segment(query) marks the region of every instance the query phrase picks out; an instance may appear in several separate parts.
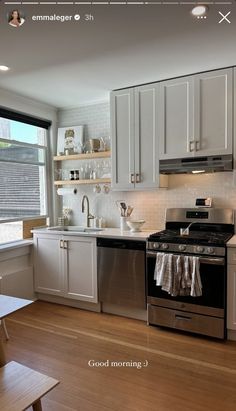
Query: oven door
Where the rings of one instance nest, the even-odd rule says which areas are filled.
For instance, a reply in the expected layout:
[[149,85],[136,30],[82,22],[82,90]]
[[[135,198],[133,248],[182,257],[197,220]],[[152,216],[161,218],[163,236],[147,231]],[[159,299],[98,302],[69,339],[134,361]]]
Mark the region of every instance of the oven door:
[[167,292],[163,291],[160,286],[156,286],[156,282],[154,280],[154,272],[156,260],[156,252],[151,251],[147,251],[147,289],[148,303],[168,308],[173,308],[207,315],[211,315],[219,317],[224,317],[226,297],[226,273],[225,258],[218,257],[200,256],[200,272],[202,284],[202,296],[198,297],[184,296],[171,297]]

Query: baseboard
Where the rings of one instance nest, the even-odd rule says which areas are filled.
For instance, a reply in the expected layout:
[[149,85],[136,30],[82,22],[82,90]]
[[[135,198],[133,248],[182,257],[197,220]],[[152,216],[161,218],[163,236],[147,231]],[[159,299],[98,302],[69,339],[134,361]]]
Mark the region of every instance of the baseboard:
[[92,303],[70,299],[65,298],[48,294],[36,293],[39,300],[55,303],[63,305],[70,306],[76,308],[84,309],[85,310],[97,312],[101,312],[101,304],[99,303]]
[[125,307],[113,304],[106,303],[102,303],[101,310],[102,308],[102,312],[107,313],[113,314],[126,317],[140,320],[147,321],[147,310],[143,309],[133,308],[129,307]]
[[228,328],[227,333],[227,339],[229,340],[236,341],[236,330],[229,330]]

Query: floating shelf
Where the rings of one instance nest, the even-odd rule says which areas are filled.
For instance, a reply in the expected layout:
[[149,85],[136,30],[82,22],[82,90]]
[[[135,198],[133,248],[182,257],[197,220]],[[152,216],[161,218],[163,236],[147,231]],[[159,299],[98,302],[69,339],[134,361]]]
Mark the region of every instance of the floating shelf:
[[109,178],[101,178],[99,179],[94,179],[68,180],[55,181],[54,184],[55,186],[68,185],[76,185],[101,184],[107,184],[111,183],[111,179]]
[[111,156],[111,151],[106,151],[102,152],[98,152],[82,154],[63,155],[59,156],[55,156],[53,157],[54,161],[74,160],[76,160],[92,159],[105,158],[110,158]]

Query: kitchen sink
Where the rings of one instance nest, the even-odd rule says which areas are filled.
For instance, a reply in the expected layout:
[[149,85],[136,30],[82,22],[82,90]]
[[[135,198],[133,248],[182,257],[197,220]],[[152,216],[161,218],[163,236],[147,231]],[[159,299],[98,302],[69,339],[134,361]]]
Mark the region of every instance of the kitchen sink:
[[56,226],[54,227],[49,227],[46,229],[53,231],[60,231],[75,232],[92,233],[94,233],[99,232],[105,230],[102,228],[84,227],[82,226]]

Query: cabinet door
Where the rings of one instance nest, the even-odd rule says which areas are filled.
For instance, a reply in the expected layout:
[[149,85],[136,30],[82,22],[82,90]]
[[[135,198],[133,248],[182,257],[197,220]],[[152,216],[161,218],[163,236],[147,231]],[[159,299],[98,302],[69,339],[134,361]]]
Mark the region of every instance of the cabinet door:
[[63,250],[60,247],[60,237],[55,235],[34,235],[34,277],[35,291],[42,293],[57,295],[62,295],[64,286],[63,281],[63,274],[62,261],[61,259]]
[[84,301],[97,302],[97,270],[96,247],[96,238],[91,238],[81,237],[65,236],[64,238],[65,248],[64,259],[63,263],[65,275],[65,297]]
[[193,120],[193,76],[181,78],[162,82],[160,82],[159,98],[158,133],[160,141],[159,148],[159,159],[170,159],[188,157],[193,156],[194,146],[193,137],[194,139]]
[[157,98],[159,85],[149,85],[135,88],[135,189],[141,189],[157,187],[159,186],[159,159],[158,146],[157,123]]
[[225,154],[232,154],[232,101],[233,97],[232,88],[232,69],[226,69],[200,74],[195,76],[195,131],[195,156]]
[[127,90],[116,91],[111,93],[111,127],[112,159],[112,188],[119,190],[126,190],[134,188],[134,89],[125,89]]
[[236,330],[236,265],[228,265],[227,276],[227,328],[232,330]]

